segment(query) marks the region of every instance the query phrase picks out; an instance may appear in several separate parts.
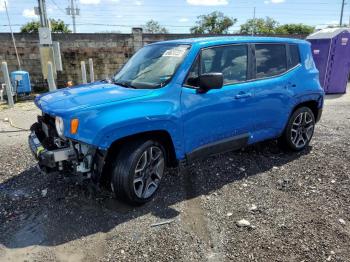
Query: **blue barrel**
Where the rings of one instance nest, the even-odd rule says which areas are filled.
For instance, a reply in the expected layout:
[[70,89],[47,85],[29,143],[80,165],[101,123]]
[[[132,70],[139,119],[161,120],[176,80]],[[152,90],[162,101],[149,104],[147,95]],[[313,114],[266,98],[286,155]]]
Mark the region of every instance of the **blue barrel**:
[[31,85],[30,80],[29,73],[25,71],[12,71],[10,75],[12,85],[14,89],[14,91],[18,94],[27,94],[31,93]]

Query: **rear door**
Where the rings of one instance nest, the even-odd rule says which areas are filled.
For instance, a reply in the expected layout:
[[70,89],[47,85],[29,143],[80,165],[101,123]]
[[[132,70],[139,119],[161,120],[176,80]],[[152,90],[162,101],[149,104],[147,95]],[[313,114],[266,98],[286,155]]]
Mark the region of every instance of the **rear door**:
[[293,78],[291,78],[287,71],[289,70],[289,62],[287,58],[288,45],[281,43],[260,43],[255,45],[255,70],[254,93],[254,106],[255,112],[253,122],[254,120],[254,134],[253,141],[255,142],[276,137],[281,132],[288,116],[291,100],[291,94],[290,89],[296,85]]
[[[253,128],[252,117],[253,109],[252,105],[253,97],[253,90],[250,83],[246,83],[249,77],[249,61],[251,58],[249,54],[250,48],[244,44],[238,45],[229,45],[207,48],[201,50],[194,63],[184,84],[181,97],[181,103],[184,125],[184,139],[186,152],[190,153],[200,149],[211,147],[215,151],[214,147],[226,150],[225,144],[233,150],[235,146],[239,147],[246,144]],[[220,89],[210,90],[206,93],[198,93],[198,75],[205,73],[210,73],[217,72],[223,73],[224,79],[224,86]]]

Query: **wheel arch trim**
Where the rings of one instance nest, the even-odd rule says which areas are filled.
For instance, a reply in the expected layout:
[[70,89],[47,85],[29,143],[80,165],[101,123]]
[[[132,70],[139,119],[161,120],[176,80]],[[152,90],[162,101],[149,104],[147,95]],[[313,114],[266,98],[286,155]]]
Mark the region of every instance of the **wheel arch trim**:
[[288,114],[288,117],[285,122],[283,128],[280,133],[280,136],[284,131],[292,114],[299,108],[305,106],[310,108],[314,114],[315,120],[315,122],[318,122],[321,116],[322,112],[323,104],[323,100],[324,100],[323,96],[318,93],[316,94],[311,94],[307,96],[302,96],[295,99],[295,102],[291,108],[291,109]]
[[121,145],[130,142],[128,141],[132,141],[140,139],[149,140],[153,140],[158,142],[161,143],[166,151],[167,163],[168,166],[176,166],[177,164],[177,156],[176,147],[172,136],[171,133],[166,130],[158,129],[160,130],[154,130],[138,132],[130,135],[121,137],[117,139],[112,142],[108,149],[108,153],[118,149]]

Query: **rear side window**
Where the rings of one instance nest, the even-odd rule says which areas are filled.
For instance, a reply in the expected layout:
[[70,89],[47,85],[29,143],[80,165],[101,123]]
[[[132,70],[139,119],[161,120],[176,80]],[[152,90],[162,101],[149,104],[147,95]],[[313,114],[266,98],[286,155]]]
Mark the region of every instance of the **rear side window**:
[[289,55],[288,68],[292,68],[299,64],[300,62],[300,55],[298,45],[294,44],[290,44],[289,47]]
[[287,71],[286,45],[282,44],[255,44],[256,70],[256,78],[263,78],[268,77],[275,76]]

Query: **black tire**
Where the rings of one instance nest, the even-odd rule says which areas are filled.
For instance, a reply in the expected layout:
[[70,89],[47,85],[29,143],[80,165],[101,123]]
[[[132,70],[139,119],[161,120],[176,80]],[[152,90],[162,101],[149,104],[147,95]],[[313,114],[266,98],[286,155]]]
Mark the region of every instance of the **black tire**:
[[140,194],[139,185],[134,182],[136,179],[136,168],[140,161],[144,162],[143,159],[148,157],[156,149],[160,150],[161,157],[163,157],[163,165],[162,176],[164,172],[166,160],[165,150],[161,144],[152,140],[138,140],[131,143],[124,144],[118,152],[115,158],[110,160],[112,165],[111,182],[110,182],[112,191],[116,198],[120,199],[133,205],[141,205],[151,200],[158,191],[160,180],[156,174],[152,174],[153,170],[152,167],[147,167],[147,170],[143,171],[147,180],[142,182],[142,186],[147,185],[148,181],[154,177],[158,180],[158,185],[152,193],[154,188],[145,194]]
[[[307,107],[301,107],[296,110],[292,114],[284,131],[282,135],[279,139],[279,143],[282,148],[294,151],[300,151],[306,148],[309,144],[312,138],[314,132],[315,122],[315,118],[313,113],[311,109]],[[297,125],[300,121],[300,126]]]

